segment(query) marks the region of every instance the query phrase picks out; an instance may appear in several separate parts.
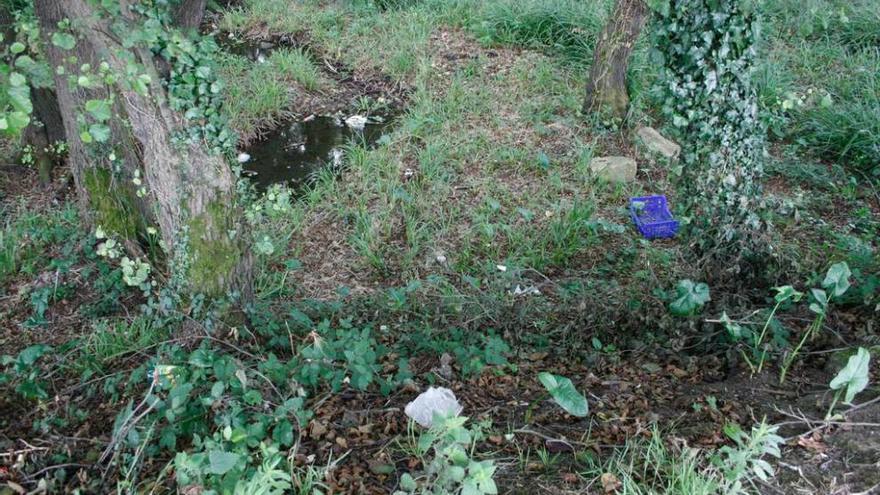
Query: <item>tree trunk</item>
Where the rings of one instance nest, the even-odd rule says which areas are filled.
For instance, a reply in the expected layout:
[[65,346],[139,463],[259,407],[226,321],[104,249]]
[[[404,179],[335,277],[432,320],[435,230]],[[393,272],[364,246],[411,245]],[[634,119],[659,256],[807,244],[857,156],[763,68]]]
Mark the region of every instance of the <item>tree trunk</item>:
[[190,29],[198,29],[204,17],[206,6],[206,0],[183,0],[177,9],[174,16],[175,24],[180,28],[185,30]]
[[629,105],[629,98],[626,86],[626,77],[631,55],[637,40],[649,17],[649,9],[643,0],[617,0],[616,5],[597,42],[589,78],[583,110],[585,114],[598,111],[616,118],[625,118]]
[[65,132],[60,109],[55,94],[51,89],[31,87],[31,101],[33,105],[33,113],[31,117],[31,123],[25,130],[23,134],[23,142],[32,148],[34,163],[41,181],[44,185],[50,183],[53,168],[57,157],[53,155],[49,147],[58,142],[65,140]]
[[[61,116],[55,96],[50,89],[31,87],[30,93],[33,110],[31,117],[31,123],[25,130],[22,137],[23,144],[32,147],[34,163],[42,183],[47,184],[51,179],[51,174],[54,164],[54,159],[48,148],[53,143],[65,140],[64,130]],[[0,2],[0,29],[5,43],[12,43],[16,38],[15,21],[8,2]]]
[[[48,58],[53,67],[65,66],[65,74],[55,74],[56,91],[70,145],[70,159],[79,194],[97,222],[107,231],[131,239],[143,238],[147,225],[157,224],[169,259],[175,259],[178,278],[190,293],[215,298],[237,291],[246,301],[251,295],[251,259],[235,196],[236,179],[224,156],[212,154],[201,145],[172,143],[172,137],[186,130],[183,117],[167,105],[168,97],[158,75],[153,53],[145,47],[126,48],[113,34],[110,24],[88,0],[35,0],[36,10],[46,42]],[[111,128],[112,160],[95,146],[82,142],[77,116],[83,114],[86,100],[105,97],[115,95]],[[76,74],[84,61],[95,67],[105,61],[115,74],[125,74],[134,62],[151,78],[146,94],[138,93],[123,76],[107,89],[87,90],[70,87],[67,74]],[[48,41],[60,20],[68,17],[78,29],[75,53],[58,48]],[[122,17],[125,22],[138,22],[128,8],[129,1],[121,0]],[[146,194],[136,194],[140,177]],[[76,64],[67,64],[72,54],[77,56]]]

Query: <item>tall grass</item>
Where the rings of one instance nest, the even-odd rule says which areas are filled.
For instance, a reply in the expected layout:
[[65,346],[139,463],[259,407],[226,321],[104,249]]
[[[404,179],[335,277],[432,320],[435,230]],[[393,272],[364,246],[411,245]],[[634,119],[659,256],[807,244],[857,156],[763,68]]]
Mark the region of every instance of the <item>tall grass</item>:
[[632,495],[653,495],[657,494],[676,495],[711,495],[720,493],[723,482],[719,471],[709,466],[705,454],[693,448],[679,453],[672,452],[665,445],[659,432],[655,429],[649,440],[631,440],[622,448],[615,450],[614,455],[602,464],[593,463],[590,470],[598,476],[602,474],[612,474],[620,483],[615,492]]
[[577,0],[498,0],[489,2],[485,2],[479,24],[474,27],[475,32],[483,41],[517,45],[531,48],[548,49],[562,54],[573,60],[589,61],[598,34],[601,30],[607,13],[607,1],[586,2]]
[[771,111],[780,111],[772,106],[788,95],[829,94],[831,104],[817,105],[817,99],[792,109],[786,114],[787,124],[784,133],[788,139],[805,147],[817,155],[839,163],[853,170],[880,174],[880,2],[872,0],[767,0],[763,7],[767,28],[761,52],[763,67],[757,78],[763,102]]

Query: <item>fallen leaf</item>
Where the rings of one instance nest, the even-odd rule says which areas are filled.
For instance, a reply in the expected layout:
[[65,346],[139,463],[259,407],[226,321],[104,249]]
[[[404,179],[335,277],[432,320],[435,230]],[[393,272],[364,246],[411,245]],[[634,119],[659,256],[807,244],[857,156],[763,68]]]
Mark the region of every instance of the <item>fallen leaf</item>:
[[368,463],[369,468],[373,473],[378,474],[387,475],[393,473],[395,470],[395,465],[391,464],[377,460],[369,460]]
[[601,475],[600,479],[603,489],[605,493],[610,493],[615,491],[623,485],[619,480],[614,474],[610,473],[605,473]]
[[536,352],[529,355],[528,354],[528,359],[531,361],[541,361],[548,356],[549,352]]
[[22,495],[26,493],[26,490],[20,485],[16,483],[11,481],[7,481],[6,483],[9,488],[15,492]]
[[561,477],[562,477],[563,482],[567,484],[576,484],[579,480],[579,478],[577,474],[573,473],[563,473]]
[[312,420],[310,424],[309,434],[311,438],[316,439],[320,439],[327,431],[326,426],[319,422],[314,420]]
[[812,452],[819,453],[823,453],[828,450],[828,446],[822,442],[818,439],[811,437],[799,437],[797,443],[798,445]]

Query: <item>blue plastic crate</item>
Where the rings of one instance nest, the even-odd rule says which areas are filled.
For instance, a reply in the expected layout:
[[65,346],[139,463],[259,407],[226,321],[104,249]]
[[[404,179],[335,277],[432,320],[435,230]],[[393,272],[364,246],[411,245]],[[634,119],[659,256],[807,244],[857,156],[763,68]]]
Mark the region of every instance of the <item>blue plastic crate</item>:
[[650,196],[631,198],[629,206],[631,217],[640,233],[647,239],[667,238],[672,237],[677,233],[679,226],[679,222],[673,218],[669,210],[666,197],[662,195]]

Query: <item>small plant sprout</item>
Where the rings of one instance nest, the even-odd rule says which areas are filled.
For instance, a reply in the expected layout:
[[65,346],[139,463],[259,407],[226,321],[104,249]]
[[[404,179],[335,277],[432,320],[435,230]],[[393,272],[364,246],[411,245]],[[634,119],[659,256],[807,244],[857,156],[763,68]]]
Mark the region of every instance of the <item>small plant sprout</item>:
[[740,426],[734,423],[727,424],[722,431],[734,442],[734,446],[723,446],[712,459],[714,464],[722,471],[725,481],[725,486],[721,493],[747,493],[743,486],[743,481],[749,481],[753,476],[763,481],[769,480],[774,474],[774,468],[762,457],[769,455],[777,458],[781,457],[780,445],[784,443],[784,439],[776,434],[779,427],[767,424],[764,419],[760,424],[753,426],[750,434],[742,430]]
[[827,316],[828,306],[833,298],[838,298],[845,294],[850,286],[849,278],[852,274],[846,262],[835,263],[830,267],[822,283],[823,289],[817,288],[811,289],[812,301],[808,307],[816,316],[798,344],[784,360],[780,376],[780,384],[784,382],[788,371],[796,359],[801,349],[807,340],[813,338],[822,327]]
[[[480,426],[468,428],[464,426],[468,418],[454,415],[444,416],[440,414],[435,414],[433,425],[430,429],[419,436],[410,452],[420,458],[421,463],[425,468],[424,472],[414,474],[404,473],[399,480],[399,489],[394,495],[417,494],[421,495],[438,494],[484,495],[495,495],[498,491],[493,478],[496,468],[492,460],[476,460],[474,454],[475,444],[484,437]],[[433,451],[433,458],[428,458]]]
[[775,304],[760,334],[755,342],[754,348],[761,351],[761,353],[757,367],[757,372],[761,373],[766,357],[766,349],[761,349],[766,334],[771,322],[780,306],[787,301],[791,300],[797,302],[803,297],[803,293],[796,290],[790,285],[773,288],[777,292],[774,298]]
[[579,417],[585,417],[588,413],[588,404],[586,399],[575,387],[571,380],[565,377],[545,372],[541,372],[538,376],[539,380],[556,403],[571,415]]
[[844,404],[851,404],[856,395],[865,389],[869,381],[869,373],[870,353],[864,348],[860,347],[854,355],[850,356],[846,366],[841,370],[829,384],[830,388],[836,391],[831,405],[826,416],[826,420],[831,419],[834,408],[840,398],[841,394],[844,394]]

